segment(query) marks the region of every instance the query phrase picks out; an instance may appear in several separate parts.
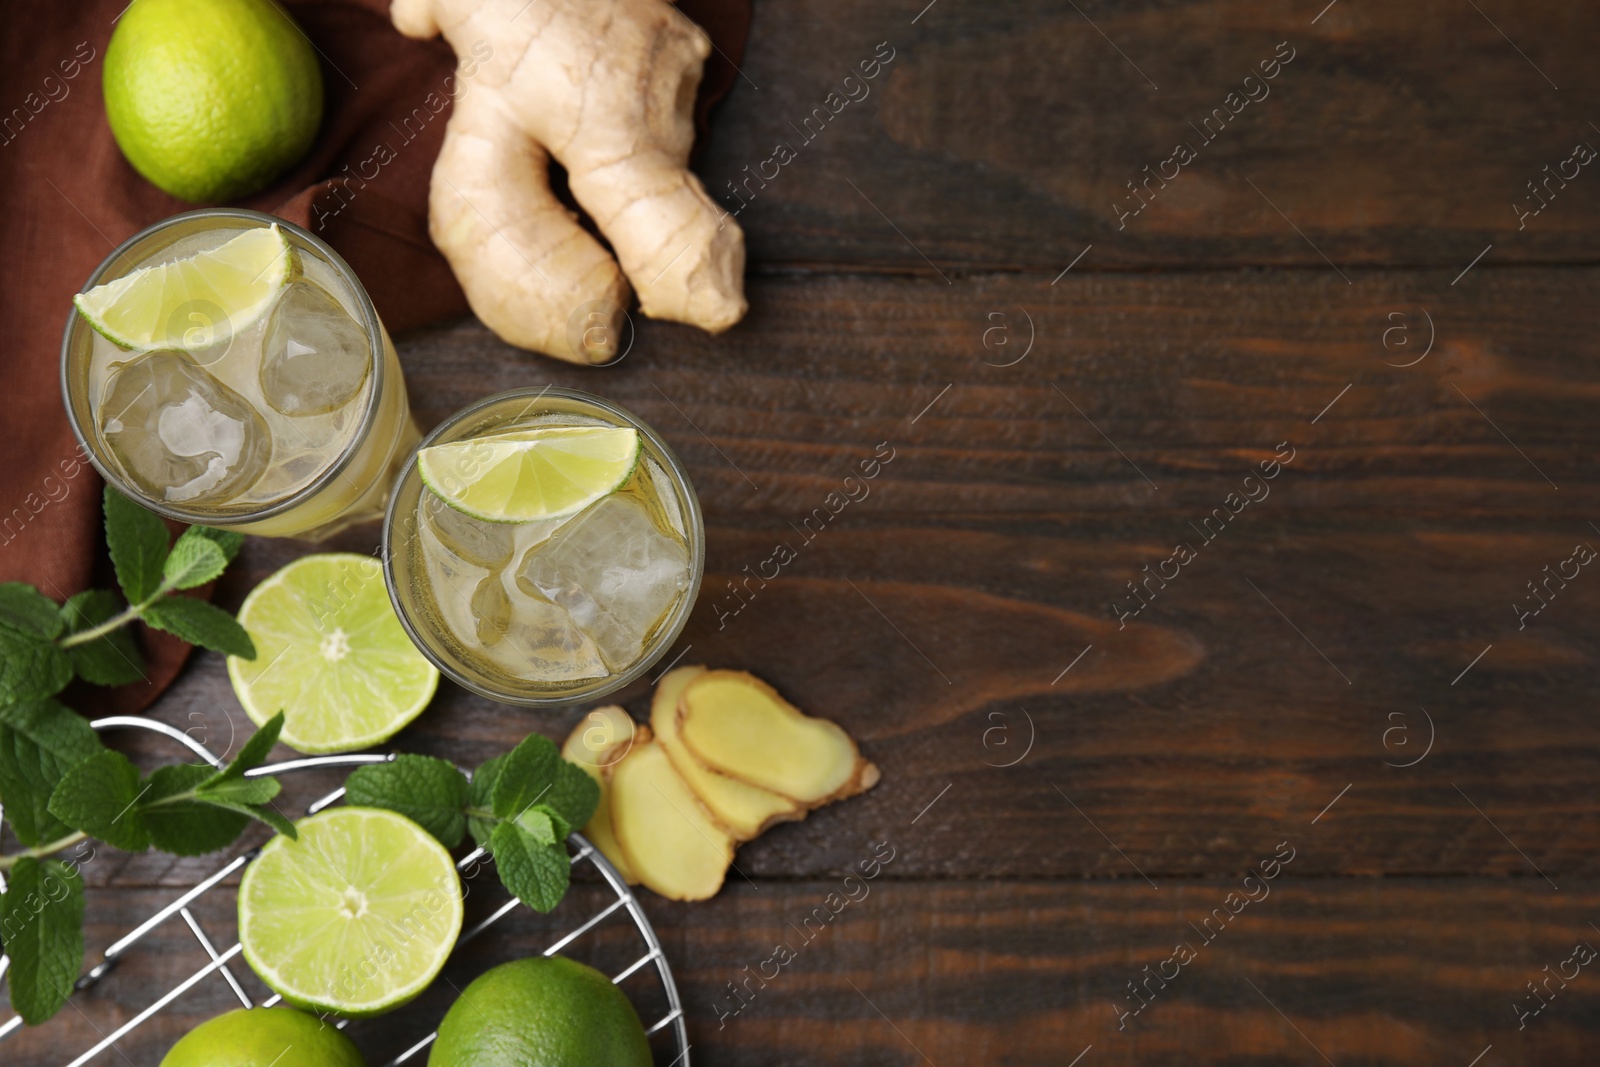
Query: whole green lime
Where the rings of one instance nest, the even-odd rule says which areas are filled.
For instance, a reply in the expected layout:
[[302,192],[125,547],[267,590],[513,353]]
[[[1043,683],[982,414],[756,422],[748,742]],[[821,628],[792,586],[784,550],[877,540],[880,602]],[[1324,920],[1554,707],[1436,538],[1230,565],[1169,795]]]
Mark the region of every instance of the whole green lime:
[[201,1024],[176,1043],[161,1062],[161,1067],[365,1067],[361,1054],[347,1036],[318,1018],[291,1008],[237,1009]]
[[446,1014],[430,1053],[427,1067],[651,1067],[652,1056],[644,1030],[628,998],[605,975],[581,963],[557,956],[517,960],[498,966],[470,983]]
[[264,187],[305,153],[317,133],[323,105],[323,84],[317,58],[307,37],[287,13],[270,0],[135,0],[117,23],[105,56],[104,94],[108,120],[118,145],[137,171],[164,191],[190,202],[214,202],[240,197]]

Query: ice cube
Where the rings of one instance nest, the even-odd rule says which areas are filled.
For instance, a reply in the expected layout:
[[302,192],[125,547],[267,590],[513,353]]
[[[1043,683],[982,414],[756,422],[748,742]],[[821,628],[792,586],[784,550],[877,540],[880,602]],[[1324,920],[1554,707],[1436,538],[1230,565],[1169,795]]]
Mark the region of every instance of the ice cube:
[[592,639],[580,629],[567,611],[546,601],[520,595],[506,597],[506,629],[499,642],[485,647],[485,653],[515,677],[551,682],[569,682],[605,676],[611,672]]
[[416,555],[420,559],[439,621],[464,644],[475,644],[478,627],[478,606],[474,602],[476,591],[487,581],[494,580],[487,564],[472,560],[457,550],[453,540],[442,535],[425,497],[419,506]]
[[451,507],[430,490],[424,488],[419,499],[419,524],[426,527],[438,544],[453,555],[481,567],[490,567],[508,562],[513,555],[516,526],[509,524],[491,523],[471,517]]
[[316,285],[302,280],[292,283],[273,306],[263,337],[259,381],[267,402],[281,414],[297,417],[329,413],[355,399],[368,374],[371,360],[367,334],[331,295]]
[[566,611],[539,598],[528,598],[510,582],[514,540],[526,534],[525,526],[485,523],[452,510],[425,490],[418,509],[418,547],[437,619],[468,654],[485,659],[512,677],[552,682],[575,681],[609,674],[593,642],[579,629]]
[[189,503],[221,503],[245,491],[264,473],[271,455],[271,436],[263,418],[250,403],[180,351],[158,349],[122,365],[112,373],[99,408],[102,435],[125,475],[152,499]]
[[611,495],[563,526],[546,544],[529,552],[519,568],[518,583],[526,595],[538,594],[567,611],[580,629],[593,639],[611,670],[619,672],[639,657],[646,636],[689,584],[689,558],[683,543],[660,532],[642,503],[623,495]]

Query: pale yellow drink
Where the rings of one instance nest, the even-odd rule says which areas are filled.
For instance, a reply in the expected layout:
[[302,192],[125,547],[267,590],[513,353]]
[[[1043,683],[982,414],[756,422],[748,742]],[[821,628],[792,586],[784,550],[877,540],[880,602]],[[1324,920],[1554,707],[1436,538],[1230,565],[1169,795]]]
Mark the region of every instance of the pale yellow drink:
[[704,538],[697,501],[679,462],[649,427],[621,409],[583,393],[549,389],[500,394],[456,415],[428,437],[423,446],[480,440],[551,425],[636,428],[641,438],[640,459],[624,486],[568,517],[521,523],[489,522],[454,509],[423,483],[413,461],[398,482],[385,531],[386,579],[399,616],[421,650],[445,673],[470,689],[499,700],[532,706],[560,706],[598,698],[638,677],[667,650],[688,617],[703,572]]
[[176,216],[138,234],[108,259],[85,286],[85,291],[149,266],[181,260],[220,247],[249,229],[277,226],[289,243],[292,276],[267,311],[235,328],[226,309],[195,300],[176,307],[162,335],[174,340],[144,349],[124,348],[96,332],[75,309],[68,324],[63,350],[63,387],[70,419],[99,471],[121,491],[168,517],[265,535],[320,539],[348,525],[381,517],[395,472],[419,439],[393,345],[354,273],[327,245],[281,220],[252,212],[215,209]]

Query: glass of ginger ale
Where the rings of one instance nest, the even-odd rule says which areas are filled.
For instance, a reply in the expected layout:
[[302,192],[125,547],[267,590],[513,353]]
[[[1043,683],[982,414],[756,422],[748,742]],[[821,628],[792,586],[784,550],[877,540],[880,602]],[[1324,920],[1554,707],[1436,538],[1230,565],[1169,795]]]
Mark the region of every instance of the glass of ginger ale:
[[165,517],[264,535],[320,539],[354,523],[380,519],[397,469],[419,439],[394,348],[365,291],[347,264],[324,242],[280,219],[248,210],[208,209],[175,216],[141,231],[114,252],[86,282],[65,329],[62,360],[63,393],[73,430],[106,481]]
[[558,707],[597,699],[639,678],[668,650],[686,623],[701,582],[705,555],[703,522],[695,492],[680,462],[653,429],[625,410],[586,393],[545,387],[500,393],[458,412],[431,433],[398,479],[385,524],[383,552],[388,591],[400,619],[417,646],[441,671],[466,688],[495,700],[532,707]]

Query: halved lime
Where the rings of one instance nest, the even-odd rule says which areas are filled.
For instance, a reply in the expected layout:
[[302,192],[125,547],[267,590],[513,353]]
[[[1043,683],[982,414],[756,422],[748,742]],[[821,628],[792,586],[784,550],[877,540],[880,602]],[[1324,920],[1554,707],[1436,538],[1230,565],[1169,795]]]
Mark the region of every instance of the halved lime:
[[207,348],[245,330],[267,312],[293,275],[293,258],[288,240],[276,224],[244,231],[218,247],[172,262],[143,268],[73,297],[78,311],[97,332],[123,348],[141,350],[165,347],[193,350]]
[[298,840],[275,836],[245,870],[238,892],[238,928],[244,957],[259,977],[290,1004],[309,1010],[352,1016],[376,1015],[401,1005],[421,993],[440,972],[460,932],[464,914],[461,884],[448,851],[431,835],[413,821],[385,809],[337,807],[297,822]]
[[519,523],[568,516],[621,488],[631,477],[640,456],[640,439],[636,429],[592,426],[548,426],[433,446],[418,452],[418,471],[425,485],[453,508],[486,522]]
[[259,727],[282,709],[286,717],[280,740],[303,753],[319,754],[359,750],[386,740],[419,715],[436,691],[440,673],[412,644],[395,614],[385,588],[381,564],[371,557],[348,553],[308,555],[284,567],[252,590],[237,615],[256,645],[255,660],[228,657],[228,673],[241,706]]

